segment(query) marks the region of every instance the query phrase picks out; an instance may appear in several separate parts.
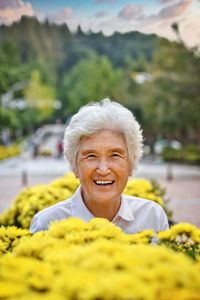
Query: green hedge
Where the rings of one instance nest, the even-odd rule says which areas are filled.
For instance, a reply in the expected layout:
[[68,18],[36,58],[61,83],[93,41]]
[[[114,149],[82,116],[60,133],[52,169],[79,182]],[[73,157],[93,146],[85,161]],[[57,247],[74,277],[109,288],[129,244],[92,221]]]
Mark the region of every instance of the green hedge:
[[194,164],[199,165],[200,163],[200,147],[199,147],[196,145],[187,145],[180,149],[175,149],[168,147],[166,147],[163,151],[162,155],[164,160],[170,162],[174,162],[190,164]]

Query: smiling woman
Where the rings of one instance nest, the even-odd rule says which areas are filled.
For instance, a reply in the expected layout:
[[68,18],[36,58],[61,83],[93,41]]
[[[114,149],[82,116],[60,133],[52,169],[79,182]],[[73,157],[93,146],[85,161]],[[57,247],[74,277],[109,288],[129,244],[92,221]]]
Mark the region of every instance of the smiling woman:
[[105,217],[111,221],[119,209],[121,201],[120,198],[128,179],[132,172],[127,150],[122,134],[112,131],[103,129],[102,131],[93,134],[87,137],[83,137],[80,142],[77,157],[77,163],[75,171],[75,175],[78,177],[83,188],[82,191],[82,196],[87,207],[89,207],[91,212],[97,217]]
[[131,112],[119,103],[104,99],[102,101],[86,105],[81,108],[78,113],[73,116],[65,132],[64,143],[64,156],[68,160],[75,175],[80,181],[80,186],[71,198],[43,210],[36,214],[31,224],[30,231],[35,232],[48,229],[49,225],[51,221],[65,219],[71,217],[78,217],[86,222],[95,217],[105,218],[121,228],[124,232],[133,233],[147,229],[152,229],[156,231],[164,230],[168,228],[168,223],[167,218],[161,206],[151,201],[135,197],[122,195],[122,193],[142,154],[142,143],[143,139],[140,126]]

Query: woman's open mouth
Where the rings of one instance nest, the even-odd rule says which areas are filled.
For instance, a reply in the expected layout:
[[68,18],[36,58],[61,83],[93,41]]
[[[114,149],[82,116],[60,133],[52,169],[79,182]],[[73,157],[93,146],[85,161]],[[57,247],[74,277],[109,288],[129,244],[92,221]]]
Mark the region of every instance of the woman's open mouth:
[[94,180],[94,182],[96,185],[103,186],[112,185],[114,182],[114,180],[106,180],[108,181],[104,180]]

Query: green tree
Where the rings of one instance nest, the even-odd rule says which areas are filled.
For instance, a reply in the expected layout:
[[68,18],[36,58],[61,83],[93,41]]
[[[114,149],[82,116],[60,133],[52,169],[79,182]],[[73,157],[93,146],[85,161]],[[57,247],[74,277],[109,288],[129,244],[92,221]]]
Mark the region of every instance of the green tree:
[[[199,125],[200,111],[200,88],[199,84],[200,72],[200,58],[192,51],[185,48],[184,45],[179,43],[171,47],[162,46],[161,51],[155,58],[155,69],[160,69],[161,73],[155,79],[155,83],[160,86],[160,93],[162,96],[163,101],[162,110],[163,118],[165,119],[167,107],[170,108],[170,114],[168,119],[173,119],[176,126],[179,130],[180,135],[183,140],[184,137],[189,138],[191,133],[195,134],[200,129]],[[168,58],[161,60],[161,55]]]
[[15,45],[12,41],[5,41],[0,47],[0,96],[4,93],[8,92],[11,86],[18,82],[23,80],[26,79],[27,75],[27,70],[26,66],[22,65],[18,55],[16,46]]
[[0,127],[9,127],[10,129],[14,129],[18,128],[19,125],[18,122],[16,114],[13,110],[8,109],[1,107],[0,108]]
[[154,135],[160,135],[169,138],[177,138],[185,142],[194,141],[192,142],[197,142],[200,130],[199,122],[200,116],[200,87],[199,83],[200,71],[200,57],[191,49],[187,49],[182,42],[176,43],[165,40],[161,40],[155,52],[153,63],[149,65],[148,72],[151,74],[152,78],[151,82],[146,82],[141,91],[141,105],[145,108],[144,112],[147,129],[152,131]]
[[29,85],[24,91],[24,95],[27,105],[28,108],[31,108],[36,111],[35,120],[36,122],[45,120],[49,118],[53,113],[54,112],[55,92],[54,88],[45,84],[42,82],[40,73],[37,69],[31,72],[31,77]]
[[91,101],[95,101],[107,97],[118,100],[121,99],[125,103],[129,98],[127,85],[128,83],[126,76],[122,70],[118,69],[114,69],[111,63],[107,57],[93,57],[88,59],[82,60],[73,68],[71,72],[65,75],[62,88],[61,98],[63,102],[63,106],[66,113],[72,113],[76,112],[79,107]]
[[9,40],[2,43],[0,47],[0,124],[1,128],[5,127],[11,129],[9,130],[14,131],[20,127],[20,121],[18,118],[17,111],[10,108],[9,103],[10,99],[7,103],[4,103],[3,99],[6,93],[11,93],[12,95],[12,90],[13,86],[23,81],[27,78],[28,70],[27,66],[21,65],[16,46],[12,41]]

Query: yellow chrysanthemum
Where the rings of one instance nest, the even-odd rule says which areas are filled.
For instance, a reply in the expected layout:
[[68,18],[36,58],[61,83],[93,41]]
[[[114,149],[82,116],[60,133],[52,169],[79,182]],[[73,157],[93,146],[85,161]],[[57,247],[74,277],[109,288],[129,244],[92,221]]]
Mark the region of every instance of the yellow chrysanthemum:
[[[87,223],[75,218],[71,219],[53,222],[48,231],[39,232],[21,239],[20,243],[12,249],[12,254],[5,254],[0,260],[0,299],[13,300],[38,299],[53,300],[56,296],[55,300],[74,299],[85,299],[89,300],[100,299],[104,300],[113,299],[119,300],[124,299],[163,300],[199,300],[200,289],[199,262],[199,255],[196,264],[184,254],[178,253],[159,245],[143,244],[141,243],[149,243],[154,236],[154,232],[148,230],[128,236],[113,224],[106,220],[96,218]],[[170,230],[163,233],[158,233],[158,239],[172,243]],[[197,228],[190,229],[184,224],[175,230],[192,234]],[[5,238],[5,242],[17,237],[13,227]],[[16,285],[20,287],[13,292],[7,290],[12,286]]]
[[72,192],[74,192],[80,184],[79,180],[76,178],[73,172],[68,172],[70,173],[66,173],[64,176],[57,179],[52,182],[51,183],[52,186],[59,188],[69,189]]
[[153,184],[148,180],[146,179],[136,178],[138,179],[130,179],[127,184],[125,188],[123,193],[128,195],[143,198],[157,202],[160,205],[164,207],[165,205],[163,200],[161,196],[162,192],[157,188],[159,187],[154,188]]

